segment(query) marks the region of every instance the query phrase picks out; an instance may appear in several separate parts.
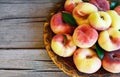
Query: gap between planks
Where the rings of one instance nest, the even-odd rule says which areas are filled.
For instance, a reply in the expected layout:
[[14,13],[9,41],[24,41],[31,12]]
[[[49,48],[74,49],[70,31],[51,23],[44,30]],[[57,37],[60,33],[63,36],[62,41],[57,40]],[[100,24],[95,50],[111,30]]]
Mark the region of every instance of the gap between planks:
[[60,70],[58,68],[51,60],[48,55],[46,50],[44,49],[0,49],[0,77],[12,77],[10,76],[14,77],[12,76],[19,77],[33,77],[31,76],[36,77],[48,77],[48,75],[50,75],[49,77],[67,77],[67,75],[65,74]]
[[25,71],[18,71],[12,70],[14,71],[6,70],[0,70],[0,77],[70,77],[65,74],[66,73],[60,72],[39,72]]
[[48,55],[45,49],[10,49],[8,50],[0,49],[0,68],[4,69],[2,68],[7,69],[7,68],[10,69],[10,68],[13,69],[11,68],[18,69],[16,68],[21,69],[27,69],[42,70],[58,70],[58,69],[51,60]]
[[52,2],[53,3],[59,2],[61,0],[0,0],[0,4],[37,4],[50,3]]

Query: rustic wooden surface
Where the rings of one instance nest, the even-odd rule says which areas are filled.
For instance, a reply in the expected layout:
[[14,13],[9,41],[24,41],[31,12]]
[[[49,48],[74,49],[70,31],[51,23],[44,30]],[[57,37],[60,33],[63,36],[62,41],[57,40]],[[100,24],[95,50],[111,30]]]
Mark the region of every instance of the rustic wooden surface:
[[43,42],[43,24],[45,21],[49,11],[54,5],[54,4],[58,2],[60,0],[0,0],[0,77],[68,77],[67,75],[57,68],[55,64],[52,62],[47,53]]

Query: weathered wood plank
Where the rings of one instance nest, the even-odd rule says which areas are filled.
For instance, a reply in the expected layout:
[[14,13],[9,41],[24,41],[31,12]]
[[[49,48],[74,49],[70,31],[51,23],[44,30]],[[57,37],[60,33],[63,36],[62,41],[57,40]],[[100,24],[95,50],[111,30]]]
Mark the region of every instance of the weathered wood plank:
[[42,20],[39,18],[38,20],[34,19],[29,20],[29,19],[24,20],[26,19],[21,20],[23,19],[20,20],[20,19],[1,21],[0,24],[1,24],[0,27],[0,48],[44,48],[43,37],[43,23],[45,23],[40,21],[44,21],[45,21],[44,17]]
[[48,56],[46,51],[43,49],[44,50],[40,49],[34,49],[36,50],[32,49],[24,49],[26,50],[21,49],[21,50],[16,49],[14,50],[0,50],[0,69],[24,69],[22,70],[26,69],[37,70],[41,71],[40,70],[44,71],[47,70],[47,71],[52,70],[59,70],[56,66],[51,60]]
[[8,18],[21,17],[45,17],[48,13],[51,8],[52,7],[53,7],[55,3],[50,2],[48,3],[34,4],[0,4],[0,10],[3,10],[1,11],[0,12],[1,16],[0,14],[0,19],[4,18]]
[[16,71],[12,70],[14,71],[8,70],[1,70],[0,73],[0,77],[70,77],[68,76],[62,72],[38,72],[24,71]]
[[15,3],[16,4],[17,3],[22,4],[26,3],[24,4],[29,3],[33,3],[31,4],[35,3],[39,4],[37,3],[45,3],[52,2],[52,3],[60,1],[61,0],[0,0],[0,3],[5,4],[3,3],[8,4]]
[[6,49],[0,49],[0,60],[27,60],[31,61],[29,60],[33,61],[42,60],[46,60],[50,61],[50,59],[48,55],[46,50],[44,49],[10,49],[4,50]]
[[52,6],[53,8],[54,3],[50,2],[50,0],[48,0],[48,3],[47,0],[44,1],[47,1],[43,4],[42,5],[42,0],[41,2],[40,0],[41,4],[0,4],[0,10],[3,10],[1,11],[0,12],[0,48],[44,48],[43,39],[43,24],[45,21],[49,11],[51,8]]
[[46,60],[48,61],[42,60],[37,61],[23,60],[6,60],[2,59],[4,60],[0,60],[0,69],[2,70],[6,70],[4,69],[9,70],[30,70],[43,71],[52,71],[50,70],[55,71],[59,71],[59,70],[51,60],[50,61]]
[[14,77],[12,76],[17,77],[49,77],[47,76],[52,77],[67,77],[67,75],[66,75],[60,70],[58,68],[51,60],[48,56],[48,55],[45,49],[13,49],[15,50],[11,49],[5,50],[4,49],[0,49],[0,77]]

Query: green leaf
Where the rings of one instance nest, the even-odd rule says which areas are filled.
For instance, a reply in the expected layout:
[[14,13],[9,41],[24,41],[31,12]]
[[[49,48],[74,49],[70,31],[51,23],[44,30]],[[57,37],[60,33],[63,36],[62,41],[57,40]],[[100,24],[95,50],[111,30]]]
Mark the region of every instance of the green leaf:
[[104,56],[104,51],[98,44],[97,42],[95,45],[95,47],[96,51],[99,58],[102,60]]
[[75,26],[76,28],[77,24],[75,20],[71,14],[67,12],[63,11],[62,14],[63,21],[68,24],[72,26]]
[[118,30],[119,32],[120,30],[120,29]]
[[64,42],[64,46],[67,42],[67,36],[65,35],[63,35],[64,39],[63,44]]
[[112,1],[110,4],[110,9],[113,10],[118,4],[118,2],[116,1]]

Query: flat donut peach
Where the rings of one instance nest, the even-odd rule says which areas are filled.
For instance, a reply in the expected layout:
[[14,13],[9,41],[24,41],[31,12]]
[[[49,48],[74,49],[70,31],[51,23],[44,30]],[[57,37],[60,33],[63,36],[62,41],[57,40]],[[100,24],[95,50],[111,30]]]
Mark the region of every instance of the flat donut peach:
[[89,0],[89,2],[93,4],[101,11],[106,11],[110,9],[110,5],[108,1],[106,0]]
[[74,52],[73,59],[73,60],[76,66],[79,71],[85,73],[90,74],[94,73],[100,69],[102,62],[101,61],[94,50],[87,48],[89,49],[79,48]]
[[88,24],[88,16],[93,12],[97,12],[98,11],[97,7],[92,4],[84,2],[79,3],[74,9],[73,12],[73,16],[78,24],[79,25],[84,24]]
[[62,57],[68,57],[72,56],[77,47],[76,46],[73,42],[72,38],[73,37],[68,34],[56,34],[52,39],[51,43],[51,47],[54,52],[58,55]]
[[106,12],[102,11],[98,11],[98,12],[91,13],[88,18],[90,25],[97,30],[107,30],[111,25],[111,21],[112,23],[110,15]]
[[106,12],[110,15],[112,22],[111,23],[111,27],[118,29],[120,29],[120,15],[118,15],[118,13],[114,10],[110,10]]
[[118,13],[119,16],[120,14],[120,5],[116,7],[115,8],[114,10]]
[[102,61],[102,65],[104,69],[112,73],[120,73],[120,50],[116,50],[116,51],[109,52],[105,52],[105,55]]
[[64,9],[69,12],[72,13],[73,9],[77,6],[78,3],[82,2],[82,0],[66,0],[64,5]]
[[107,51],[109,52],[114,51],[120,49],[120,31],[118,29],[114,28],[108,28],[110,29],[100,32],[98,40],[98,43],[101,47],[102,48]]
[[63,13],[59,12],[55,14],[52,16],[50,23],[50,26],[52,30],[55,34],[72,34],[74,30],[74,27],[71,26],[67,24],[63,21],[62,14]]
[[98,32],[93,28],[89,25],[88,24],[84,24],[79,26],[75,29],[75,30],[73,34],[73,40],[76,45],[81,48],[88,48],[93,46],[96,42],[98,38]]

